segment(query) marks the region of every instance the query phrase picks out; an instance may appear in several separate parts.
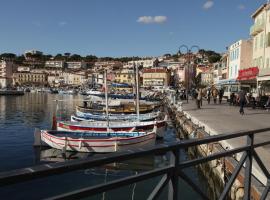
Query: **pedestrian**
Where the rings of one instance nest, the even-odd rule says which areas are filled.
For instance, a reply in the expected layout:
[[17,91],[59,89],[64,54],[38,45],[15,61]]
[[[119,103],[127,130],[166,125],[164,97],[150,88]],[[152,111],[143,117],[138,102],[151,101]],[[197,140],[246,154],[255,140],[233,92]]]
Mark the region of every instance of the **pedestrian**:
[[211,88],[208,88],[207,91],[207,100],[208,104],[210,104],[211,96]]
[[197,108],[200,109],[202,105],[202,94],[203,96],[202,92],[202,88],[198,88],[200,89],[196,90],[197,96],[196,100]]
[[212,91],[212,95],[214,102],[214,104],[216,104],[218,93],[217,89],[213,87]]
[[230,105],[234,105],[235,103],[235,95],[236,94],[232,93],[230,95]]
[[240,113],[242,115],[244,115],[244,107],[247,102],[248,104],[248,99],[246,94],[245,91],[241,90],[238,95],[238,102],[240,106],[239,114]]
[[219,104],[221,104],[224,93],[224,91],[222,87],[219,91]]

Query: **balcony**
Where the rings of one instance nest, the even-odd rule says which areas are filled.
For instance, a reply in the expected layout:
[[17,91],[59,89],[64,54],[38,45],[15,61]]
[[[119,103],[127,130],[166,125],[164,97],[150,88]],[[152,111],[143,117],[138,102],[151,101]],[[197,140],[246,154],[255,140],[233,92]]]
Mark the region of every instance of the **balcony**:
[[251,26],[250,31],[250,35],[253,36],[254,36],[263,31],[265,27],[265,22],[266,21],[263,20],[259,21],[253,25]]

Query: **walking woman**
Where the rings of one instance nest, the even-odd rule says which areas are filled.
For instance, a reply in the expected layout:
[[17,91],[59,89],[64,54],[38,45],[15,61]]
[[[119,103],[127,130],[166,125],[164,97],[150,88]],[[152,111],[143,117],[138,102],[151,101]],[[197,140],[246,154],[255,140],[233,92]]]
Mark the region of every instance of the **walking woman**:
[[212,95],[214,102],[215,105],[217,101],[218,91],[214,86],[212,90]]

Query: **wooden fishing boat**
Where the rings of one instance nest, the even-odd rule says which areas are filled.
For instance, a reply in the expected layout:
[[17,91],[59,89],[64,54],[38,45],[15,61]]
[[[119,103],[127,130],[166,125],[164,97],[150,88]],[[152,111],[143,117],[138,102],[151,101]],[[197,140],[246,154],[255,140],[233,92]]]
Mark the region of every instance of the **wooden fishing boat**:
[[91,122],[85,121],[78,122],[66,121],[58,121],[56,126],[58,131],[63,131],[84,132],[106,132],[108,127],[108,125],[110,129],[114,131],[130,131],[134,129],[138,131],[148,131],[153,129],[156,124],[157,128],[157,136],[159,137],[163,137],[164,135],[166,125],[167,117],[166,115],[163,120],[153,121],[143,121],[145,122],[137,121],[115,121],[107,123],[106,121],[89,121]]
[[45,130],[41,130],[40,136],[42,141],[51,147],[54,148],[67,151],[86,152],[100,152],[98,153],[113,152],[134,149],[136,149],[140,147],[144,147],[151,146],[155,145],[156,131],[156,126],[153,131],[149,132],[112,132],[114,131],[106,132],[73,132],[63,131]]
[[[108,106],[108,112],[112,114],[132,114],[136,113],[136,109],[134,105],[134,103],[126,103],[128,104],[123,104],[112,106]],[[104,113],[106,112],[106,108],[104,106],[96,104],[94,104],[90,107],[78,106],[76,106],[76,110],[86,113]],[[153,105],[140,105],[140,110],[139,112],[143,114],[143,113],[147,113],[152,112],[155,108],[155,106]]]
[[136,121],[134,120],[142,121],[147,121],[156,119],[159,115],[161,113],[157,112],[151,112],[153,113],[140,114],[139,116],[139,120],[138,120],[138,116],[135,114],[109,114],[108,116],[105,114],[98,114],[84,113],[77,110],[76,112],[76,116],[74,115],[71,116],[71,121],[79,121],[90,120],[107,121],[105,120],[114,121]]

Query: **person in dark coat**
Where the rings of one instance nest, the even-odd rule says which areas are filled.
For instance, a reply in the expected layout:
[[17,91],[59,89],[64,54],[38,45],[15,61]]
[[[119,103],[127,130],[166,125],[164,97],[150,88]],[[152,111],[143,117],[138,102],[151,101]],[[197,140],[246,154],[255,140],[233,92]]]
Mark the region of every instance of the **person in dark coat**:
[[248,103],[247,97],[246,93],[242,90],[241,90],[238,95],[238,102],[240,106],[239,114],[240,113],[242,115],[244,115],[244,107],[246,103]]
[[221,104],[224,93],[224,91],[222,87],[219,91],[219,104]]

